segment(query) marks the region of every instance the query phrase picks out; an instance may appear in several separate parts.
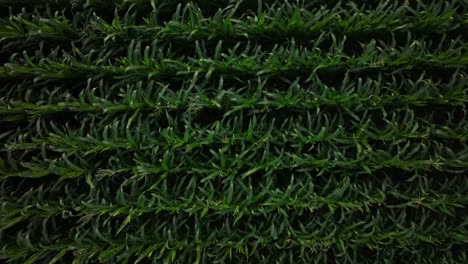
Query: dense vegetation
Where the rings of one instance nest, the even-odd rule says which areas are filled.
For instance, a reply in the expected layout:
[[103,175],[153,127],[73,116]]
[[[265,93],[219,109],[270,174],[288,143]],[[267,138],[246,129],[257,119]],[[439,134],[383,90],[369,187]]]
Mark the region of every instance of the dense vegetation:
[[191,2],[170,0],[0,0],[0,261],[10,263],[247,263],[467,263],[468,229],[468,142],[468,4],[467,0],[307,1],[268,1],[200,0]]

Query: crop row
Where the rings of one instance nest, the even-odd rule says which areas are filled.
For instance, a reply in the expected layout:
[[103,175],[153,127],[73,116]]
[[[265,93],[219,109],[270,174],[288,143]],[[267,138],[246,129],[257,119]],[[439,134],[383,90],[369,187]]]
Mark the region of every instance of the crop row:
[[122,16],[116,16],[113,20],[108,22],[96,15],[86,13],[74,16],[73,22],[69,20],[63,15],[56,14],[51,17],[37,17],[26,18],[22,15],[11,17],[9,21],[0,26],[0,41],[8,44],[7,48],[18,48],[14,45],[30,46],[39,40],[54,40],[64,42],[69,38],[75,41],[103,41],[114,40],[118,42],[136,40],[152,39],[156,38],[160,41],[174,42],[178,41],[182,44],[196,40],[219,40],[223,39],[264,41],[279,40],[294,38],[299,41],[316,39],[323,31],[332,32],[352,38],[360,38],[364,35],[382,37],[389,33],[402,32],[422,33],[426,34],[430,32],[437,33],[463,30],[466,25],[462,23],[463,17],[457,13],[454,0],[449,4],[441,3],[433,5],[429,8],[420,6],[414,9],[407,5],[387,1],[379,6],[369,10],[365,7],[338,5],[334,8],[328,9],[323,7],[314,9],[298,8],[296,4],[284,5],[277,9],[267,9],[258,14],[249,14],[245,17],[235,17],[238,6],[234,5],[220,10],[211,16],[205,16],[199,7],[189,4],[176,8],[171,20],[162,25],[158,12],[153,12],[149,17],[143,18],[144,24],[139,24],[134,13],[127,13]]
[[198,84],[198,74],[191,81],[182,83],[174,92],[169,85],[150,81],[146,86],[141,82],[134,85],[127,85],[125,90],[118,86],[113,86],[119,90],[109,90],[101,91],[105,97],[117,94],[122,98],[110,100],[96,96],[97,90],[88,88],[80,92],[79,98],[73,98],[68,92],[60,94],[60,88],[52,92],[50,87],[41,90],[41,96],[32,97],[28,94],[38,94],[39,87],[23,91],[31,99],[37,100],[38,103],[21,101],[15,98],[11,99],[0,108],[0,116],[9,117],[22,115],[37,117],[63,112],[92,113],[106,113],[113,114],[121,112],[146,111],[162,112],[171,111],[182,111],[194,112],[206,109],[225,109],[224,117],[237,111],[248,110],[254,113],[260,113],[272,110],[284,109],[296,111],[308,111],[328,107],[335,107],[349,110],[355,113],[363,111],[398,105],[423,106],[430,105],[444,105],[463,106],[468,102],[466,98],[467,88],[465,87],[466,77],[454,76],[448,85],[441,85],[426,79],[419,79],[415,82],[405,80],[399,83],[396,79],[384,84],[381,80],[368,79],[364,84],[362,80],[352,81],[345,78],[341,86],[334,88],[320,83],[320,78],[314,79],[313,83],[302,86],[298,84],[297,80],[284,90],[269,86],[266,81],[249,82],[245,87],[223,87],[221,79],[218,86]]
[[[325,186],[321,187],[318,181],[311,181],[312,177],[307,175],[298,175],[292,178],[287,186],[281,190],[274,177],[263,179],[261,187],[251,187],[252,180],[233,179],[220,186],[225,195],[221,197],[217,192],[216,183],[199,181],[195,178],[188,180],[180,180],[177,185],[171,186],[166,179],[157,186],[153,185],[142,193],[136,191],[145,189],[144,184],[130,192],[124,192],[126,182],[121,186],[114,196],[110,194],[107,183],[93,186],[93,192],[86,195],[74,191],[72,185],[57,185],[56,192],[42,186],[19,194],[10,187],[2,189],[12,195],[2,197],[2,218],[0,230],[4,230],[29,219],[48,218],[59,216],[66,218],[72,217],[90,220],[98,216],[127,216],[135,218],[142,215],[162,212],[198,214],[229,215],[236,217],[236,222],[243,217],[259,215],[281,214],[286,215],[288,211],[313,213],[323,208],[332,212],[338,209],[368,213],[376,206],[392,208],[423,207],[454,216],[457,209],[461,209],[468,204],[468,199],[458,194],[467,192],[468,185],[460,185],[462,176],[453,176],[445,183],[429,183],[425,186],[407,182],[398,187],[392,175],[384,177],[374,184],[357,181],[352,183],[349,177],[337,179],[330,175]],[[279,179],[287,175],[278,175]]]
[[172,79],[191,78],[196,74],[203,76],[208,80],[212,76],[222,76],[228,79],[241,79],[259,76],[270,77],[286,76],[294,72],[297,75],[314,76],[314,72],[332,72],[349,70],[353,72],[376,70],[383,72],[398,72],[417,68],[421,69],[426,68],[458,68],[465,67],[468,62],[466,58],[466,45],[458,42],[453,42],[450,49],[432,53],[428,52],[423,43],[412,43],[405,47],[398,48],[382,43],[371,42],[364,47],[364,52],[359,56],[351,57],[344,54],[339,44],[332,46],[330,53],[324,53],[299,47],[293,44],[286,46],[276,46],[272,51],[266,52],[257,47],[253,48],[246,47],[240,56],[239,44],[236,49],[230,49],[228,53],[221,53],[222,42],[219,42],[218,48],[213,57],[170,58],[163,51],[149,48],[149,46],[142,50],[138,44],[129,46],[127,57],[109,63],[105,51],[101,51],[99,58],[92,59],[93,54],[89,53],[80,59],[68,54],[54,58],[38,58],[30,57],[24,54],[24,58],[16,62],[6,63],[0,70],[0,78],[5,79],[32,78],[36,80],[42,79],[55,80],[53,79],[106,78],[125,79],[129,82],[144,79],[159,79],[168,78]]
[[[389,245],[404,248],[415,248],[422,245],[441,244],[447,243],[451,245],[462,244],[466,239],[466,220],[455,225],[444,216],[438,215],[439,222],[430,221],[435,214],[425,209],[413,209],[417,220],[405,214],[409,210],[391,209],[378,209],[360,220],[352,213],[345,212],[325,213],[313,218],[294,214],[286,216],[277,214],[266,217],[250,217],[251,219],[233,224],[234,219],[226,219],[219,222],[214,215],[212,220],[195,215],[190,217],[180,214],[161,219],[145,219],[133,224],[126,219],[113,219],[97,218],[92,221],[79,224],[67,235],[57,237],[53,231],[48,231],[52,224],[45,224],[39,234],[26,230],[14,235],[18,245],[8,243],[2,250],[2,256],[13,258],[24,258],[25,254],[20,257],[18,249],[27,248],[29,253],[40,259],[54,252],[58,253],[64,250],[72,250],[76,252],[86,251],[86,258],[112,261],[116,256],[131,257],[146,252],[142,258],[151,257],[151,252],[162,257],[178,256],[179,258],[196,249],[200,258],[203,250],[218,259],[226,258],[237,249],[240,254],[247,256],[266,248],[282,251],[300,247],[303,251],[312,249],[326,251],[336,247],[346,254],[348,249],[356,249],[362,247],[377,250]],[[122,226],[129,225],[127,229],[131,234],[114,234]],[[194,218],[194,224],[186,225],[190,218]],[[233,228],[245,231],[232,233]],[[44,245],[45,239],[49,240]]]

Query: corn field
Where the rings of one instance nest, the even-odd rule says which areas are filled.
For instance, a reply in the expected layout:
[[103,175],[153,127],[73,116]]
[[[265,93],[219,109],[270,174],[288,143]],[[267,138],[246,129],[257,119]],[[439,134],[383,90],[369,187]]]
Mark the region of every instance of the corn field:
[[238,0],[0,0],[0,263],[392,263],[468,263],[468,0],[309,0]]

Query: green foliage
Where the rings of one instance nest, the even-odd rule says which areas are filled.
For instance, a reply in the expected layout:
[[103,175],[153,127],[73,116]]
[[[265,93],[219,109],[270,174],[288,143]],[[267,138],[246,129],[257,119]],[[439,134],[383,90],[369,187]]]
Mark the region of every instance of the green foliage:
[[410,0],[364,1],[359,0],[265,1],[79,0],[16,1],[0,0],[0,209],[0,262],[12,263],[452,263],[467,263],[468,234],[468,111],[468,73],[468,3],[460,0],[436,1]]

